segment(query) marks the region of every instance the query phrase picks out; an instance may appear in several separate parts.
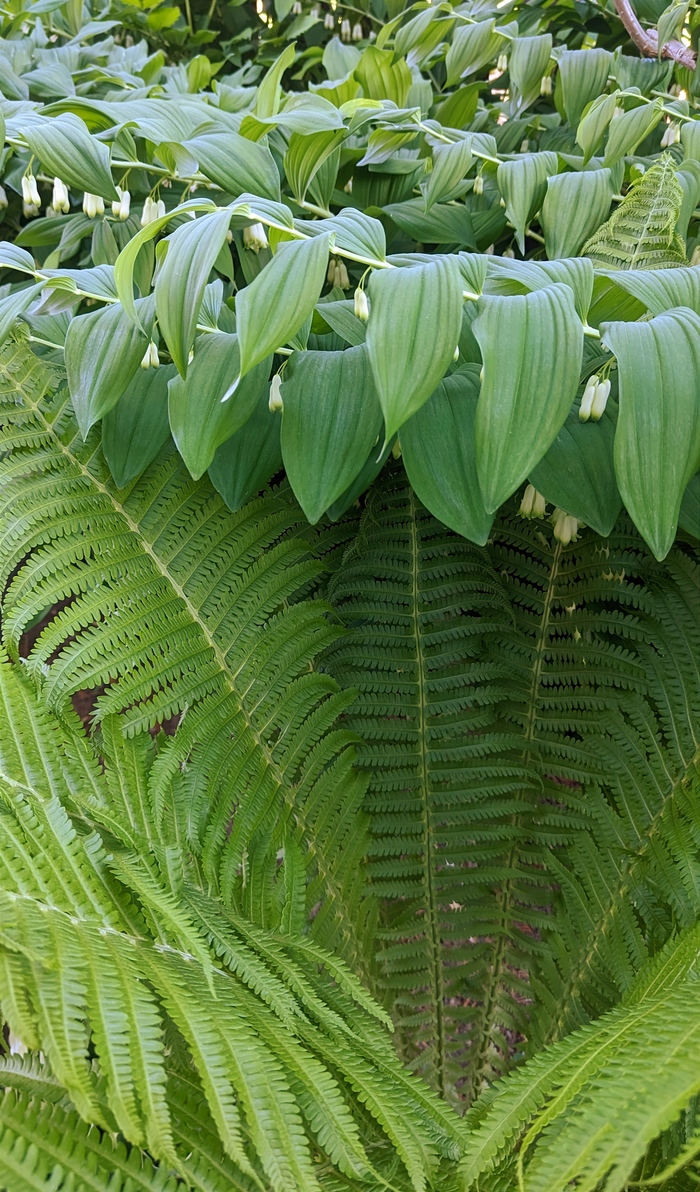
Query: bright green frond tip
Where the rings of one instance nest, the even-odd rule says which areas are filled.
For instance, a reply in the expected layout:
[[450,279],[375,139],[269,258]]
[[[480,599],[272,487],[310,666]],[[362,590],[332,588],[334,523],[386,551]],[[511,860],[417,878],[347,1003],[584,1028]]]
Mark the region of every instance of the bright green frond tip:
[[684,244],[676,229],[683,200],[683,191],[676,177],[675,164],[670,155],[666,155],[632,184],[624,200],[609,219],[584,246],[582,254],[590,258],[596,266],[611,269],[649,269],[672,268],[688,264]]

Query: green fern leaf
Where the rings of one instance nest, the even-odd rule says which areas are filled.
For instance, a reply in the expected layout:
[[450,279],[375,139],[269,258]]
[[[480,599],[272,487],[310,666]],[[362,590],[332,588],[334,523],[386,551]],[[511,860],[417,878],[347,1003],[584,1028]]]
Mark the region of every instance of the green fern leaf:
[[[383,1016],[350,972],[313,942],[262,932],[196,887],[197,868],[183,855],[180,866],[171,863],[178,842],[163,825],[159,835],[147,810],[143,821],[151,825],[140,856],[117,839],[123,822],[134,821],[109,799],[118,784],[124,807],[138,806],[139,792],[130,799],[124,776],[138,773],[143,791],[152,747],[120,736],[113,721],[104,722],[102,763],[120,756],[119,782],[105,780],[84,736],[64,723],[58,731],[23,674],[6,662],[0,665],[0,702],[6,714],[0,728],[0,953],[22,960],[14,974],[39,1047],[82,1118],[148,1152],[168,1170],[185,1171],[171,1087],[183,1064],[191,1065],[201,1106],[210,1114],[219,1148],[233,1161],[238,1186],[302,1192],[318,1189],[312,1147],[326,1155],[330,1164],[353,1180],[377,1178],[363,1141],[377,1136],[399,1148],[415,1192],[421,1192],[443,1159],[457,1158],[461,1135],[458,1122],[400,1068],[380,1020]],[[18,997],[4,1001],[1,1012],[20,1039],[25,1023],[14,1017]],[[359,1134],[365,1105],[370,1105],[376,1126]],[[173,872],[181,895],[177,904],[168,879]],[[16,1073],[8,1072],[8,1082],[20,1088]]]
[[684,243],[675,230],[683,201],[683,191],[676,177],[674,160],[667,154],[633,183],[621,204],[582,249],[582,255],[589,257],[598,267],[610,269],[636,269],[671,268],[688,264]]
[[0,1186],[12,1192],[66,1192],[70,1189],[76,1192],[176,1192],[187,1187],[173,1173],[156,1166],[136,1148],[128,1148],[120,1141],[113,1141],[108,1134],[92,1130],[80,1120],[75,1112],[60,1105],[43,1104],[15,1091],[5,1091],[0,1102]]
[[[178,716],[180,731],[166,742],[150,772],[150,791],[142,790],[127,831],[144,832],[147,803],[155,825],[170,807],[210,881],[229,902],[243,897],[248,857],[262,853],[270,862],[261,872],[269,885],[278,879],[276,855],[288,839],[307,868],[306,911],[322,903],[310,926],[317,938],[362,969],[366,953],[352,927],[356,922],[372,929],[371,913],[361,910],[364,837],[358,814],[365,781],[353,768],[353,740],[335,724],[348,699],[329,678],[310,669],[315,656],[339,635],[321,600],[302,599],[318,588],[325,553],[332,555],[349,530],[311,531],[288,491],[278,489],[232,515],[207,481],[192,482],[174,451],[164,452],[141,479],[122,492],[115,488],[94,436],[83,444],[55,373],[19,344],[6,349],[0,360],[0,514],[3,641],[14,659],[25,627],[48,606],[65,605],[40,633],[25,663],[48,707],[65,715],[72,695],[84,689],[95,690],[95,723],[119,712],[122,730],[131,735]],[[245,903],[248,914],[275,905],[256,883],[256,896]]]
[[[700,641],[693,566],[679,553],[658,569],[625,523],[605,542],[589,532],[565,548],[541,527],[511,514],[500,518],[484,551],[449,533],[421,508],[398,469],[370,495],[360,532],[331,591],[350,633],[327,654],[327,665],[341,682],[360,691],[345,719],[366,740],[359,757],[371,776],[366,806],[372,822],[371,877],[384,906],[380,954],[405,1056],[449,1097],[469,1099],[510,1064],[515,1043],[551,1037],[605,1010],[621,996],[649,955],[700,913],[690,888],[697,868],[691,824],[693,797],[686,781],[696,763],[700,699],[694,662]],[[664,818],[679,829],[675,849],[662,858],[657,823]],[[627,849],[622,843],[620,819],[626,800],[635,828]],[[653,918],[662,890],[667,902],[663,930]],[[632,849],[641,863],[628,864]]]

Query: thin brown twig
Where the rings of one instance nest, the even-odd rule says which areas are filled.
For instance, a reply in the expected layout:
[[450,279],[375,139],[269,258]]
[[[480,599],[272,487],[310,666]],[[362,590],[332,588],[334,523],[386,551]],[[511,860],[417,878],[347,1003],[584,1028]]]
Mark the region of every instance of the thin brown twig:
[[[657,57],[658,51],[658,38],[656,30],[645,30],[639,21],[631,5],[630,0],[614,0],[615,8],[623,24],[631,39],[645,57]],[[694,51],[676,38],[662,45],[661,57],[672,59],[691,71],[695,70],[697,57]]]

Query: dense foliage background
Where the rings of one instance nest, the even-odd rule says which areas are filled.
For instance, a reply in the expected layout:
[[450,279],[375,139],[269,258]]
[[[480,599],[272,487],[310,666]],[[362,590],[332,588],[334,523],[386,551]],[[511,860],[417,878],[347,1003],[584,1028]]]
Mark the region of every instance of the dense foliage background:
[[225,3],[12,1],[0,13],[0,216],[0,1011],[0,1186],[10,1192],[167,1190],[576,1192],[650,1187],[689,1192],[700,1179],[700,599],[700,132],[696,8],[681,0],[519,2]]

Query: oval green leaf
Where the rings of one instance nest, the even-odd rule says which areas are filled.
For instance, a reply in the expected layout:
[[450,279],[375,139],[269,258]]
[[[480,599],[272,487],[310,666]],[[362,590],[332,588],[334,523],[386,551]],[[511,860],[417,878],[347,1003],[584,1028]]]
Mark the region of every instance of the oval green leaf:
[[372,275],[369,285],[371,308],[367,329],[367,346],[385,422],[385,433],[387,440],[430,397],[449,367],[460,338],[463,304],[461,275],[458,262],[452,256],[440,256],[429,264],[409,268],[378,271]]
[[343,494],[361,470],[375,442],[380,453],[378,438],[382,424],[382,417],[366,346],[362,345],[337,352],[312,351],[294,354],[287,364],[281,389],[283,404],[281,442],[284,465],[294,492],[309,521],[313,523]]
[[568,286],[558,283],[523,296],[505,297],[482,297],[472,328],[483,354],[483,378],[475,425],[478,476],[487,511],[493,512],[514,492],[547,451],[565,421],[578,387],[583,347],[583,327],[575,308],[573,292]]
[[700,315],[681,307],[646,322],[631,323],[619,322],[604,324],[602,330],[604,342],[616,356],[619,370],[619,416],[615,442],[615,465],[618,485],[625,504],[638,529],[658,559],[664,558],[673,543],[683,494],[690,479],[700,467],[700,404],[698,400],[698,378],[700,374]]

